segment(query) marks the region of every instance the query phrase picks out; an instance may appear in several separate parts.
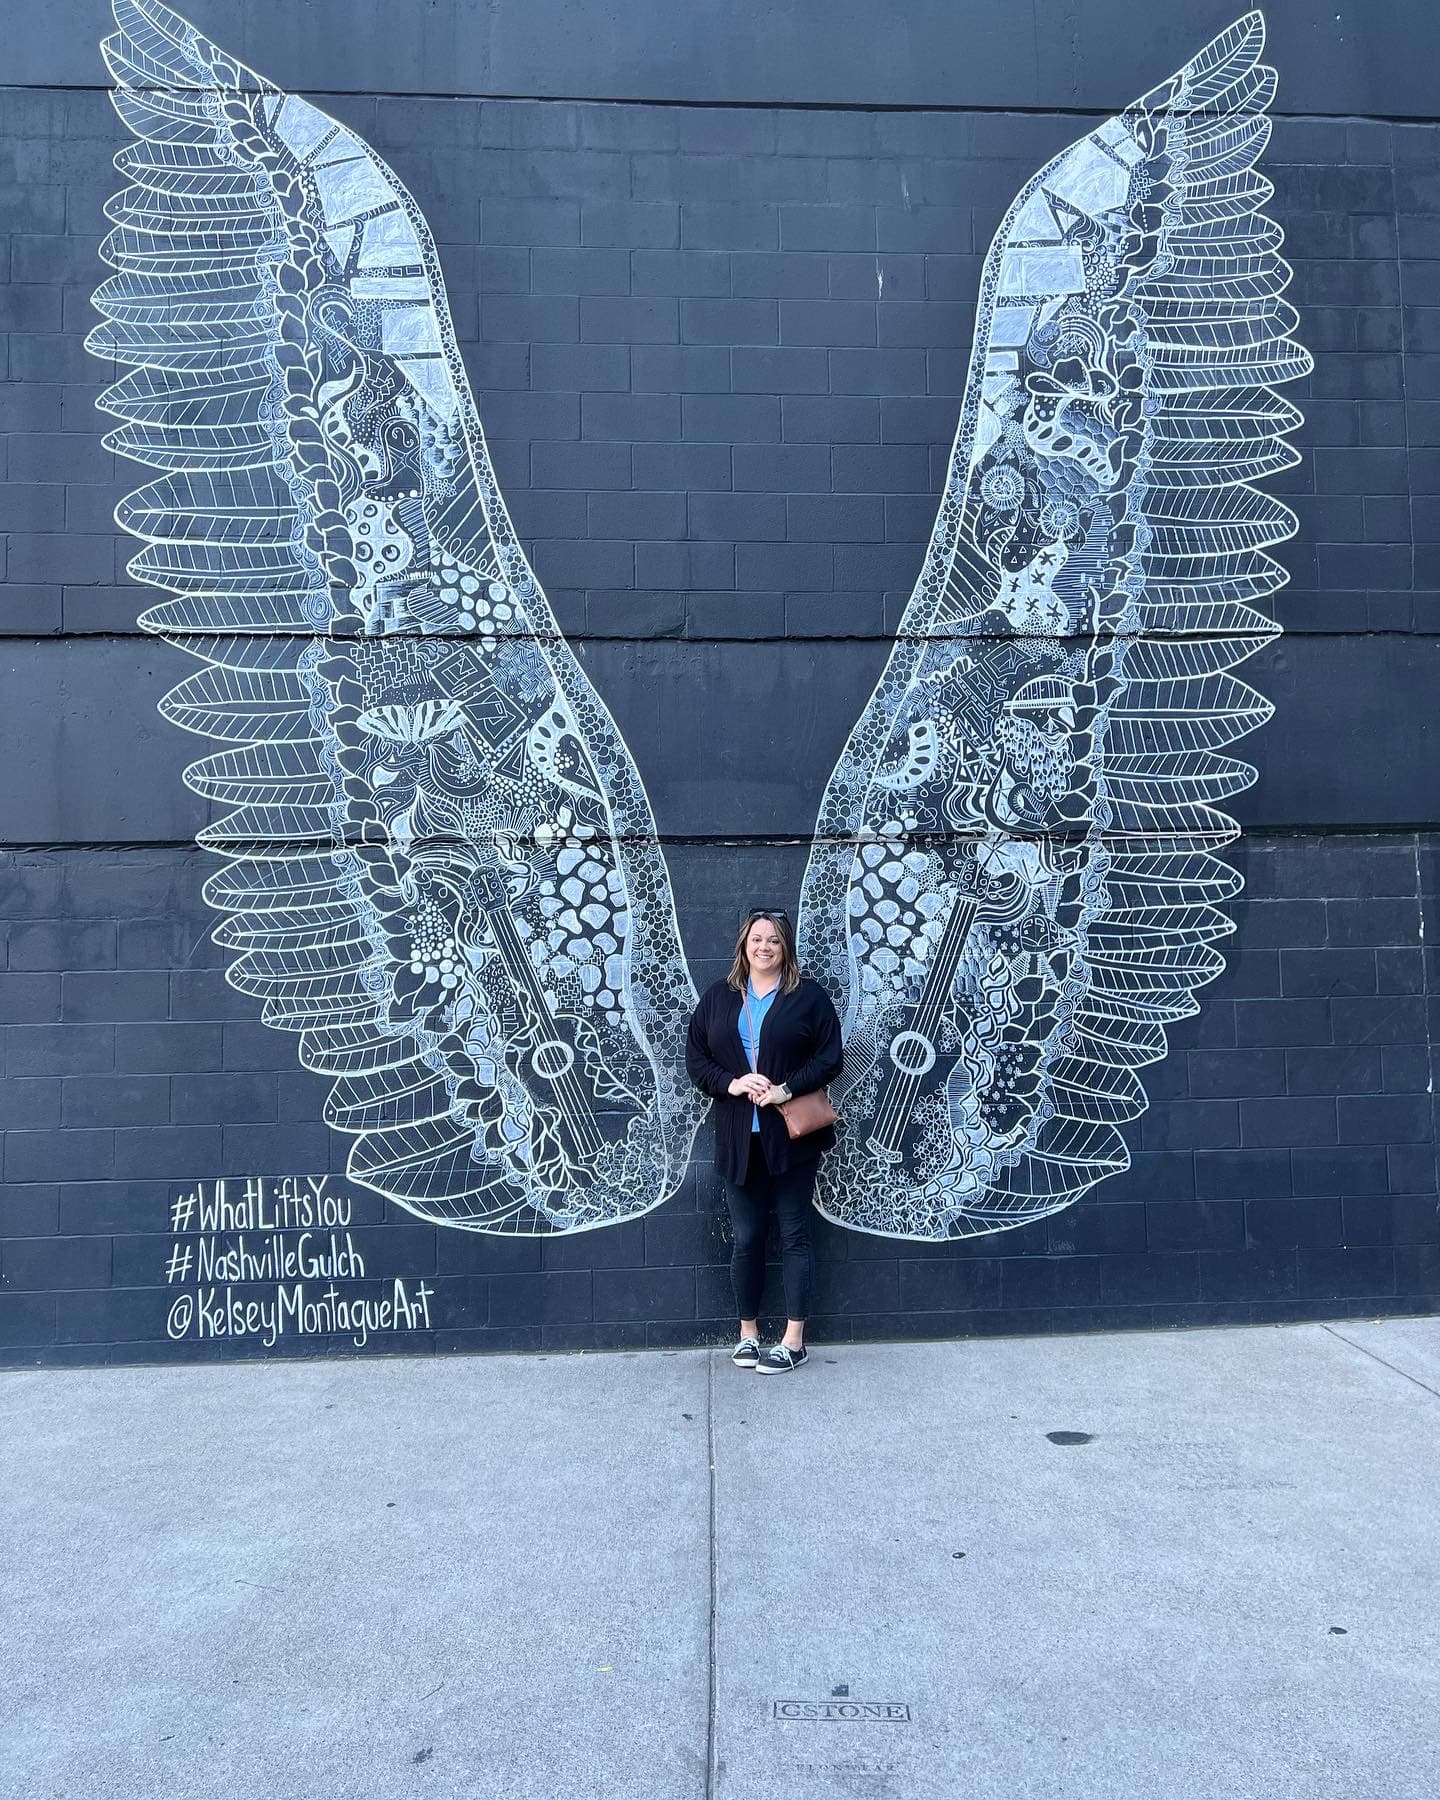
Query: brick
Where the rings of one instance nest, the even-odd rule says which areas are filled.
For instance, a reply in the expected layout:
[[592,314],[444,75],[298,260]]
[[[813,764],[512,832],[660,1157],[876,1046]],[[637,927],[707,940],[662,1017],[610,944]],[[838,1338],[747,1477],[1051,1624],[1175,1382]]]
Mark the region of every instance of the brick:
[[782,300],[779,305],[780,342],[787,345],[858,346],[874,345],[877,340],[877,308],[872,300],[828,300],[824,301]]
[[68,971],[61,976],[61,1007],[65,1023],[86,1023],[166,1017],[169,1011],[171,977],[163,971]]
[[683,297],[726,296],[730,291],[730,266],[728,256],[721,251],[696,249],[642,250],[633,251],[631,259],[631,278],[635,294]]
[[465,285],[447,272],[446,288],[459,293],[492,294],[528,294],[530,290],[530,252],[517,246],[492,244],[476,249],[474,274]]
[[829,260],[829,291],[833,298],[876,303],[923,299],[925,291],[925,259],[919,255],[890,253],[882,257],[876,254],[833,254]]
[[749,543],[784,540],[786,533],[786,508],[783,499],[764,495],[715,493],[711,494],[691,494],[689,502],[689,521],[691,533],[700,538]]
[[1278,1049],[1197,1050],[1189,1055],[1189,1091],[1194,1098],[1237,1098],[1259,1094],[1283,1094],[1286,1090],[1284,1054]]
[[481,295],[480,334],[485,341],[531,343],[539,341],[575,342],[580,336],[581,301],[575,297],[556,295]]
[[786,442],[814,444],[877,443],[880,435],[880,401],[868,398],[786,396],[782,403],[783,437]]
[[1338,1197],[1316,1196],[1291,1199],[1260,1199],[1246,1202],[1247,1237],[1251,1247],[1292,1248],[1298,1245],[1334,1245],[1341,1241],[1341,1205]]
[[676,590],[707,589],[732,589],[735,584],[735,553],[733,545],[717,543],[694,543],[652,542],[636,544],[636,579],[640,587]]
[[490,1323],[501,1326],[552,1324],[589,1321],[594,1315],[593,1275],[591,1271],[493,1274],[488,1281]]
[[116,931],[112,921],[18,920],[10,925],[8,937],[9,965],[12,970],[77,969],[102,969],[115,967]]
[[581,435],[588,440],[625,442],[674,440],[681,436],[681,405],[679,397],[672,394],[623,393],[584,394],[581,403]]
[[670,445],[635,445],[633,452],[634,478],[637,487],[659,490],[725,490],[731,488],[731,445],[723,440],[715,443]]
[[496,439],[525,438],[559,441],[579,437],[581,433],[581,396],[572,393],[492,392],[486,397],[486,426]]
[[0,1245],[0,1280],[13,1291],[57,1291],[107,1287],[111,1277],[111,1246],[109,1238],[10,1238]]
[[751,592],[742,594],[695,594],[687,599],[687,637],[693,639],[737,640],[750,641],[775,638],[784,636],[785,604],[782,595]]
[[[811,593],[790,591],[786,594],[785,617],[787,635],[794,638],[819,637],[880,637],[884,631],[883,601],[875,595],[832,591]],[[823,547],[803,547],[820,550],[823,555]]]
[[875,395],[924,391],[926,382],[924,353],[919,351],[887,348],[883,349],[832,349],[830,353],[831,390],[836,394]]
[[765,394],[827,393],[829,380],[828,360],[822,347],[809,348],[738,347],[731,352],[732,383],[736,392],[753,392]]
[[616,343],[677,342],[679,337],[679,306],[673,298],[645,296],[618,298],[583,297],[580,302],[579,335],[587,342]]
[[669,395],[684,392],[727,392],[731,386],[731,353],[722,346],[664,345],[636,345],[629,351],[633,369],[632,385],[637,393],[650,392]]
[[733,484],[736,490],[769,493],[776,495],[828,491],[830,455],[824,446],[805,444],[748,444],[736,448],[733,454]]
[[6,566],[7,579],[23,583],[37,581],[84,584],[113,582],[115,578],[115,541],[113,537],[36,533],[11,535]]
[[680,208],[674,204],[641,203],[619,200],[593,201],[586,199],[582,206],[580,218],[580,241],[586,245],[630,249],[675,247],[679,242]]
[[1100,1300],[1100,1258],[1091,1256],[1033,1257],[1005,1257],[1000,1263],[1000,1304],[1005,1310],[1098,1305]]
[[1247,1201],[1263,1198],[1288,1198],[1292,1190],[1291,1159],[1293,1153],[1287,1148],[1212,1152],[1196,1158],[1194,1169],[1195,1193],[1199,1201]]
[[875,497],[844,494],[792,496],[788,502],[789,535],[799,541],[817,541],[831,544],[845,542],[880,542],[885,536],[883,504]]
[[928,537],[935,511],[935,500],[930,494],[927,450],[921,446],[887,444],[881,447],[861,446],[836,446],[831,457],[832,477],[835,491],[846,493],[912,493],[926,495],[924,536]]
[[1391,1193],[1411,1195],[1422,1194],[1432,1195],[1436,1192],[1437,1170],[1433,1145],[1389,1145],[1386,1150],[1388,1186]]
[[1246,1147],[1274,1147],[1332,1144],[1337,1138],[1336,1101],[1328,1096],[1242,1098],[1240,1105],[1242,1141]]
[[829,258],[821,252],[789,252],[779,255],[767,253],[734,253],[731,267],[733,295],[768,299],[795,298],[822,298],[829,292]]
[[599,1321],[693,1319],[695,1310],[695,1279],[693,1270],[680,1268],[651,1268],[643,1269],[597,1270],[594,1275],[594,1317]]
[[1205,1203],[1149,1201],[1145,1206],[1148,1249],[1156,1252],[1238,1249],[1245,1244],[1244,1202],[1238,1199]]
[[[681,206],[681,241],[687,248],[728,251],[766,251],[780,248],[780,209],[761,201],[743,203],[691,201]],[[726,276],[728,292],[729,269],[727,262]]]
[[592,536],[613,539],[675,539],[685,536],[685,503],[681,495],[645,493],[608,493],[591,496],[588,509],[588,528]]
[[[66,489],[60,483],[16,482],[0,485],[0,531],[51,533],[64,530]],[[30,426],[22,425],[18,429],[30,430]]]
[[564,295],[622,295],[631,292],[631,256],[622,248],[535,247],[531,252],[531,282],[534,293]]
[[[61,1096],[62,1082],[52,1077],[28,1077],[11,1074],[0,1084],[0,1129],[53,1129],[61,1124]],[[16,1228],[6,1215],[8,1228]]]
[[975,331],[975,310],[973,305],[939,301],[906,301],[898,296],[880,305],[877,313],[878,341],[881,346],[949,347],[968,350]]
[[744,443],[778,443],[780,439],[781,402],[778,397],[755,395],[687,395],[682,398],[683,431],[686,439],[723,443],[731,446]]
[[534,444],[531,454],[531,480],[539,488],[622,489],[631,486],[631,454],[629,445],[587,442]]
[[6,1182],[96,1180],[108,1178],[113,1171],[114,1153],[113,1133],[105,1130],[52,1129],[48,1130],[10,1130],[4,1137],[4,1172]]
[[737,546],[736,581],[739,588],[790,592],[797,591],[823,592],[833,588],[833,549],[824,544],[765,543],[742,543]]
[[1143,1120],[1140,1141],[1144,1149],[1173,1151],[1230,1149],[1240,1147],[1239,1109],[1235,1101],[1176,1101],[1150,1111]]
[[627,586],[634,580],[634,546],[631,540],[612,541],[586,539],[578,541],[563,540],[538,543],[534,546],[535,561],[548,585],[574,588]]
[[111,1075],[72,1075],[63,1081],[63,1123],[68,1128],[94,1128],[166,1124],[170,1116],[170,1081],[168,1075]]
[[272,1072],[187,1073],[175,1073],[172,1083],[172,1115],[176,1124],[201,1125],[273,1121],[277,1119],[277,1076]]
[[1374,952],[1367,949],[1336,948],[1319,950],[1303,949],[1283,949],[1280,953],[1281,986],[1285,997],[1338,996],[1366,996],[1374,994],[1376,982]]
[[1302,1296],[1324,1299],[1351,1297],[1358,1298],[1386,1298],[1395,1291],[1395,1261],[1393,1252],[1388,1248],[1347,1246],[1343,1248],[1327,1247],[1301,1247],[1297,1252],[1297,1289]]
[[1334,1037],[1336,1044],[1383,1044],[1424,1042],[1426,1037],[1423,1009],[1418,996],[1407,995],[1390,997],[1341,997],[1331,1003]]
[[1000,1265],[998,1261],[986,1262],[959,1260],[910,1260],[902,1251],[899,1266],[901,1308],[906,1311],[924,1312],[942,1309],[948,1312],[967,1312],[998,1306],[1000,1296]]
[[1297,1295],[1298,1287],[1296,1250],[1286,1247],[1251,1248],[1233,1251],[1202,1251],[1198,1258],[1199,1291],[1202,1301],[1291,1299]]
[[54,1299],[43,1295],[14,1295],[0,1294],[0,1345],[10,1349],[38,1349],[54,1344],[56,1334]]
[[876,212],[877,247],[883,251],[933,251],[964,254],[971,251],[976,243],[968,207],[942,206],[919,206],[903,209],[880,206]]
[[1383,1144],[1425,1141],[1432,1132],[1431,1103],[1428,1094],[1363,1094],[1341,1096],[1338,1101],[1340,1135],[1343,1142]]
[[1143,1255],[1114,1254],[1100,1259],[1102,1301],[1108,1305],[1170,1303],[1193,1300],[1199,1296],[1199,1264],[1197,1254],[1151,1253]]
[[680,337],[687,343],[723,345],[732,349],[738,346],[778,343],[778,306],[775,301],[763,298],[738,298],[710,299],[697,297],[681,300],[679,310]]

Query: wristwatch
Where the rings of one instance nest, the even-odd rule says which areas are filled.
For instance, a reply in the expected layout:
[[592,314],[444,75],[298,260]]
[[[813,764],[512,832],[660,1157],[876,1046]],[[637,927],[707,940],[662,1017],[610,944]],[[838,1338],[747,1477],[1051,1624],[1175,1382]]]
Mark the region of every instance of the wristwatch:
[[782,1104],[791,1100],[793,1095],[788,1084],[780,1084],[777,1089],[779,1100]]

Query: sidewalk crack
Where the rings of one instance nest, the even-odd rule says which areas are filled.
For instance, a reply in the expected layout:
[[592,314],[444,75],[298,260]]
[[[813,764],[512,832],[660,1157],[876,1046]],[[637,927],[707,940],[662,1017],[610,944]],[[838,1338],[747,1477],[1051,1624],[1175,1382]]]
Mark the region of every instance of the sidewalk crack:
[[1425,1381],[1392,1363],[1365,1345],[1347,1337],[1332,1324],[1325,1323],[1322,1328],[1340,1340],[1440,1400],[1440,1389],[1431,1386]]
[[714,1800],[716,1771],[718,1585],[716,1469],[714,1410],[714,1351],[707,1351],[707,1442],[709,1471],[708,1484],[709,1592],[708,1681],[704,1796],[708,1800]]

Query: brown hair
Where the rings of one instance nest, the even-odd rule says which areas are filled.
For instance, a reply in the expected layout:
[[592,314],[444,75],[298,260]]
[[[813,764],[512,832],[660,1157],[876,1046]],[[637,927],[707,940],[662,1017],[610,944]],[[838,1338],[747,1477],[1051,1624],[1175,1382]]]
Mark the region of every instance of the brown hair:
[[780,991],[787,994],[794,992],[802,978],[793,928],[787,915],[778,909],[752,908],[743,918],[736,941],[734,961],[727,977],[727,985],[738,993],[745,994],[750,974],[749,960],[745,949],[749,931],[757,920],[764,920],[772,924],[781,941],[782,957]]

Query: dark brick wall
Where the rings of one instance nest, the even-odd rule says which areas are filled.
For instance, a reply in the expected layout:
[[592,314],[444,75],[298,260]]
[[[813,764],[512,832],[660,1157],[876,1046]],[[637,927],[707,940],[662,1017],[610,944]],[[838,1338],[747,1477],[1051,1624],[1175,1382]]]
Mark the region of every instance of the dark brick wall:
[[[1075,114],[382,98],[319,97],[368,136],[415,192],[439,239],[458,328],[515,523],[564,626],[637,755],[666,843],[696,981],[714,978],[744,898],[796,895],[821,786],[884,658],[930,527],[963,386],[981,253],[1017,186],[1088,124]],[[938,1249],[823,1229],[816,1330],[826,1338],[1072,1329],[1430,1310],[1440,1289],[1433,1061],[1440,882],[1434,701],[1440,664],[1440,129],[1351,118],[1285,117],[1267,159],[1315,374],[1303,395],[1305,462],[1283,483],[1301,521],[1276,609],[1288,635],[1249,669],[1278,716],[1244,747],[1261,780],[1240,802],[1246,882],[1228,967],[1147,1081],[1153,1105],[1131,1132],[1134,1168],[1047,1224]],[[676,1344],[729,1332],[727,1255],[713,1176],[699,1159],[679,1196],[642,1221],[570,1240],[509,1241],[423,1227],[340,1177],[347,1142],[319,1123],[326,1086],[224,981],[192,837],[207,815],[179,778],[196,745],[154,712],[188,661],[133,630],[140,604],[110,512],[139,475],[104,452],[94,398],[109,376],[82,348],[119,131],[104,93],[32,87],[0,95],[0,487],[8,778],[0,793],[3,1196],[0,1200],[0,1358],[14,1363],[351,1350],[349,1335],[196,1344],[165,1337],[175,1196],[201,1179],[334,1173],[371,1273],[430,1288],[431,1329],[371,1338],[367,1351]],[[1126,91],[1158,80],[1220,20],[1210,21],[1126,67]]]

